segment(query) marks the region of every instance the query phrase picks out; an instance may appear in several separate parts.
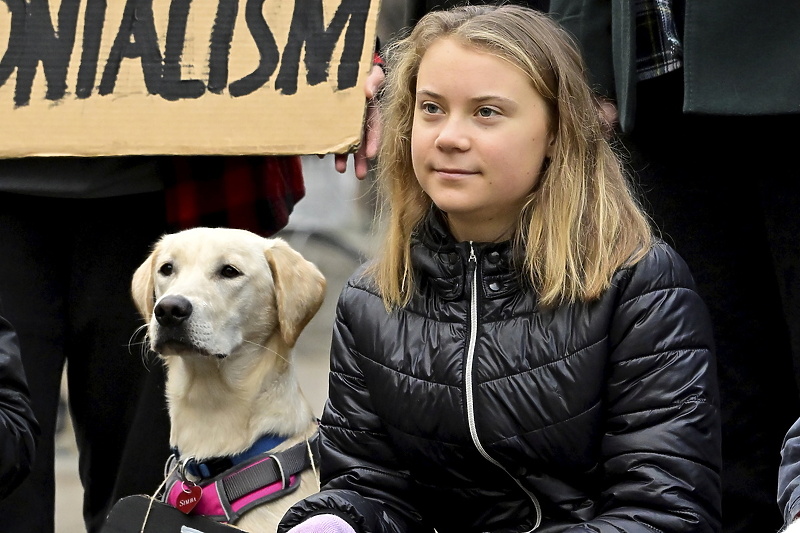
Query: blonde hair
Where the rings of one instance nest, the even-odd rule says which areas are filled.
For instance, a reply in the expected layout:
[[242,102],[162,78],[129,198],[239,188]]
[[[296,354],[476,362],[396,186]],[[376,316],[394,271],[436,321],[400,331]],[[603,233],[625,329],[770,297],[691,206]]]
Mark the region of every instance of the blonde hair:
[[377,181],[382,204],[377,220],[384,224],[385,238],[370,269],[388,309],[407,304],[415,288],[410,255],[412,236],[433,204],[421,188],[413,170],[411,156],[411,132],[414,113],[417,76],[422,57],[433,42],[445,37],[508,61],[528,75],[532,86],[547,102],[554,140],[554,151],[521,212],[513,241],[514,256],[524,258],[520,268],[537,292],[543,305],[597,299],[608,287],[616,269],[639,261],[652,245],[653,235],[649,221],[634,197],[620,158],[607,140],[597,101],[586,80],[583,61],[570,35],[546,15],[525,7],[507,5],[499,6],[466,6],[426,14],[406,37],[390,43],[386,51],[388,71],[381,102],[383,128],[377,166]]

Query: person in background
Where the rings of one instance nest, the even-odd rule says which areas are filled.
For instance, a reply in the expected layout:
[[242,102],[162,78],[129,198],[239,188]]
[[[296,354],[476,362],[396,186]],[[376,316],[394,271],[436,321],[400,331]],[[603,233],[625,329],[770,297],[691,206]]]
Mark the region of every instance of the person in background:
[[0,315],[0,500],[4,499],[23,481],[30,471],[35,457],[36,447],[40,432],[40,428],[32,409],[25,373],[22,365],[16,333],[10,323]]
[[383,127],[376,172],[384,203],[385,235],[380,253],[349,280],[339,298],[332,340],[329,392],[320,427],[321,491],[296,504],[283,518],[279,533],[334,533],[532,531],[718,532],[720,528],[720,417],[712,330],[707,310],[681,257],[655,235],[607,138],[597,102],[588,85],[581,56],[565,32],[545,14],[511,5],[458,8],[426,14],[407,37],[390,44],[385,53],[388,72],[381,103]]

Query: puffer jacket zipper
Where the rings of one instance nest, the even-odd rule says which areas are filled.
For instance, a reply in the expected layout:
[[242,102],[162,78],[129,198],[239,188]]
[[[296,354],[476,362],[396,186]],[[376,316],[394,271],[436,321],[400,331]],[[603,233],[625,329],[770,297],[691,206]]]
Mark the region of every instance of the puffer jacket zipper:
[[497,461],[489,455],[482,445],[477,433],[474,411],[473,370],[474,356],[478,326],[478,287],[479,271],[477,257],[474,247],[474,243],[470,241],[470,253],[468,263],[468,272],[471,278],[470,291],[469,339],[466,362],[465,381],[467,412],[468,424],[472,440],[480,454],[503,471],[513,479],[528,496],[534,505],[537,515],[536,522],[533,528],[525,533],[530,533],[538,528],[541,523],[542,514],[540,505],[535,495],[525,488],[521,482],[511,474]]

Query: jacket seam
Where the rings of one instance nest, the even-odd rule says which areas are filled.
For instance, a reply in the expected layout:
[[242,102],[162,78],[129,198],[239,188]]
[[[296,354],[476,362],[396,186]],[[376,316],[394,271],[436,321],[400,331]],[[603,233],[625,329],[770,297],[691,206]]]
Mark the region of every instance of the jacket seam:
[[577,349],[570,353],[566,353],[557,359],[545,362],[541,364],[512,374],[508,374],[479,383],[479,385],[488,385],[501,380],[505,380],[534,372],[563,362],[578,356],[583,352],[597,346],[605,341],[609,337],[605,336],[603,338]]
[[[461,388],[460,384],[457,385],[424,379],[420,377],[386,365],[374,359],[367,357],[362,354],[357,354],[362,358],[389,371],[417,380],[421,382],[444,386],[450,388]],[[354,378],[358,380],[362,383],[366,382],[361,378],[341,371],[331,370],[330,373],[335,375]]]
[[635,296],[620,301],[620,306],[629,304],[636,301],[648,296],[659,293],[665,292],[680,291],[684,291],[689,292],[693,294],[697,294],[696,291],[690,288],[681,286],[672,286],[670,287],[654,288],[645,292],[641,292]]
[[675,347],[660,351],[634,355],[628,358],[609,362],[613,366],[620,366],[627,363],[649,358],[658,357],[666,354],[675,353],[675,354],[682,353],[687,353],[691,354],[697,352],[709,352],[709,347],[701,345],[697,345],[695,346],[685,346]]

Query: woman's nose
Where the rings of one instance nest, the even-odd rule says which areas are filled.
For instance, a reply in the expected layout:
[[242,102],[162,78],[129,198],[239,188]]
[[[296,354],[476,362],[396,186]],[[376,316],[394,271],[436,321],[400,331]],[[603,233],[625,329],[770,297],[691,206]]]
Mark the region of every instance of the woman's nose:
[[468,149],[470,145],[468,129],[464,121],[456,117],[450,117],[443,123],[436,140],[436,148],[443,150],[458,150],[463,151]]

